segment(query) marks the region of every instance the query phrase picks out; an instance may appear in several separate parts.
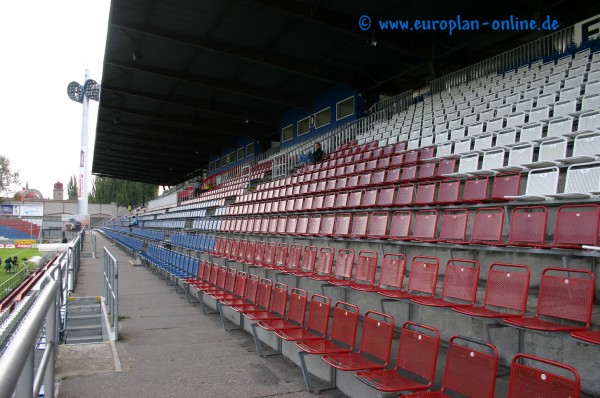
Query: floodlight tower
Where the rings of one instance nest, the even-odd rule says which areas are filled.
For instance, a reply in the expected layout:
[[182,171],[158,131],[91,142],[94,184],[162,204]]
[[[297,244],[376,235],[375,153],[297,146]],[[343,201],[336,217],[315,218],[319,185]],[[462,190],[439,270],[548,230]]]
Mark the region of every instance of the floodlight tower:
[[85,74],[84,85],[82,86],[78,83],[74,81],[70,83],[67,88],[67,92],[70,99],[76,102],[83,104],[82,129],[81,134],[81,144],[78,189],[78,213],[84,215],[88,215],[88,190],[87,185],[88,145],[88,121],[89,99],[99,101],[100,89],[100,85],[95,81],[89,78],[89,69],[86,69]]

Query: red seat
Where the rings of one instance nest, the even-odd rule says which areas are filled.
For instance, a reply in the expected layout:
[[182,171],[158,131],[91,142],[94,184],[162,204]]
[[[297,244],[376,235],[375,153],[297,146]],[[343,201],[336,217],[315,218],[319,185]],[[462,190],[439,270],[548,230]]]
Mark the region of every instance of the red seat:
[[458,198],[459,194],[461,181],[457,179],[445,179],[440,182],[436,204],[452,204],[458,202]]
[[495,176],[494,179],[492,191],[490,198],[491,201],[508,201],[513,200],[506,197],[514,196],[518,196],[520,193],[520,187],[521,173],[519,172],[517,173],[500,173]]
[[253,312],[260,312],[269,310],[270,306],[272,289],[273,289],[273,284],[271,280],[266,278],[261,278],[259,283],[255,302],[244,302],[238,303],[234,305],[229,306],[233,311],[241,313],[241,314]]
[[325,281],[329,279],[333,268],[333,264],[335,255],[335,250],[329,246],[320,248],[314,268],[314,272],[310,276],[311,279],[321,281]]
[[363,250],[359,252],[356,268],[356,271],[353,280],[349,286],[354,289],[364,291],[373,291],[375,287],[374,285],[378,262],[378,253],[370,250]]
[[556,225],[554,236],[554,240],[551,247],[570,248],[579,248],[583,245],[598,246],[598,232],[600,221],[600,206],[595,204],[576,204],[574,205],[566,205],[559,207],[557,214]]
[[554,332],[559,331],[584,331],[590,328],[595,284],[594,274],[587,270],[558,268],[546,268],[542,273],[537,304],[536,315],[528,317],[504,318],[504,322],[517,327],[528,329]]
[[420,210],[416,213],[414,229],[412,236],[413,239],[418,240],[430,241],[435,240],[435,236],[437,231],[437,226],[438,210]]
[[351,217],[353,216],[349,213],[339,213],[335,215],[335,222],[332,236],[339,237],[348,237],[350,233]]
[[387,229],[389,216],[389,212],[374,212],[370,214],[369,226],[368,231],[366,237],[376,239],[387,239],[388,237]]
[[370,286],[366,285],[361,285],[359,290],[376,292],[382,294],[388,292],[391,294],[402,289],[406,263],[406,259],[404,255],[399,253],[385,253],[382,261],[380,275],[378,283]]
[[414,200],[414,192],[415,188],[414,184],[409,184],[405,185],[402,185],[397,188],[396,196],[394,202],[394,206],[407,206],[412,204]]
[[362,372],[358,372],[354,375],[361,381],[373,388],[386,393],[409,391],[417,391],[429,389],[433,384],[438,354],[440,339],[439,331],[432,327],[411,322],[405,322],[402,327],[396,365],[393,369],[385,369]]
[[600,331],[596,330],[592,331],[585,331],[571,332],[571,336],[576,339],[589,343],[593,344],[600,345]]
[[410,240],[410,230],[412,215],[412,211],[397,211],[392,214],[392,217],[390,223],[389,239],[394,240]]
[[288,310],[284,318],[260,321],[251,325],[256,336],[255,327],[260,327],[265,330],[270,331],[275,331],[285,329],[290,329],[300,327],[304,324],[305,315],[308,296],[305,290],[294,288],[291,292],[288,302]]
[[481,208],[476,210],[474,215],[473,228],[471,239],[471,243],[492,244],[490,245],[502,243],[502,234],[504,218],[504,209],[499,207],[495,207],[493,208]]
[[283,329],[276,330],[275,333],[278,337],[286,341],[298,341],[319,340],[325,338],[328,330],[329,317],[331,306],[331,302],[330,298],[322,295],[314,294],[311,298],[308,313],[308,319],[301,328]]
[[469,176],[465,181],[462,199],[462,203],[480,203],[484,202],[488,200],[488,196],[489,176],[485,175],[481,176]]
[[375,205],[377,207],[390,207],[394,205],[394,195],[396,190],[396,186],[387,186],[379,189]]
[[301,260],[297,270],[293,272],[293,275],[298,276],[310,276],[314,272],[315,266],[315,262],[317,258],[317,246],[304,246],[304,250],[302,253],[302,260]]
[[476,302],[477,287],[479,278],[480,269],[479,264],[476,260],[451,259],[446,263],[444,278],[441,295],[440,297],[423,297],[413,298],[412,302],[422,305],[438,307],[473,306]]
[[355,251],[352,249],[339,249],[338,251],[334,269],[331,275],[327,281],[329,284],[337,286],[348,286],[352,283],[353,279],[353,274]]
[[325,237],[332,236],[334,231],[336,215],[335,213],[326,213],[321,215],[321,219],[319,231],[318,236]]
[[435,182],[424,182],[426,183],[421,183],[417,185],[416,193],[415,198],[413,204],[418,205],[429,205],[433,203],[436,191],[437,183]]
[[[402,397],[445,398],[456,395],[446,394],[450,391],[461,394],[466,397],[490,398],[494,397],[498,359],[498,352],[495,346],[466,337],[454,336],[450,339],[446,359],[442,387],[440,391],[422,392],[406,395]],[[531,397],[525,395],[521,397]]]
[[548,212],[546,206],[529,206],[527,207],[516,207],[512,210],[512,214],[509,235],[507,245],[526,246],[540,247],[544,245],[546,237],[547,214]]
[[246,309],[242,308],[239,312],[247,319],[252,320],[257,320],[280,319],[284,317],[287,305],[288,293],[288,286],[285,284],[277,282],[272,289],[271,297],[271,301],[267,308],[263,309],[258,309],[249,307]]
[[[352,218],[351,229],[346,236],[356,238],[367,238],[367,230],[369,219],[369,213],[365,212],[358,212],[353,214]],[[335,235],[338,236],[345,236],[343,235]]]
[[322,215],[320,214],[313,214],[308,217],[306,233],[303,235],[308,236],[316,236],[319,234],[321,222]]
[[346,371],[367,370],[384,369],[389,363],[394,327],[394,318],[389,315],[373,311],[366,311],[364,318],[361,338],[358,351],[352,352],[333,354],[326,354],[322,356],[323,361],[336,369]]
[[569,365],[527,354],[519,353],[513,357],[510,373],[508,392],[508,398],[533,397],[563,397],[576,398],[580,397],[580,376],[577,370]]
[[302,246],[299,244],[290,244],[289,247],[287,259],[284,264],[284,267],[280,269],[280,273],[281,272],[288,274],[292,274],[298,271],[300,266],[300,263],[302,255]]
[[411,299],[417,297],[433,297],[435,293],[437,279],[439,268],[439,260],[437,257],[423,256],[415,256],[412,260],[409,275],[408,285],[406,290],[401,290],[401,280],[399,285],[390,284],[394,289],[381,289],[378,293],[388,298],[399,299]]
[[438,241],[452,243],[465,243],[466,230],[468,219],[468,209],[445,209],[442,215],[440,230]]
[[491,318],[519,317],[525,315],[529,286],[530,274],[530,270],[527,265],[503,263],[494,263],[489,268],[483,305],[470,307],[467,306],[451,308],[457,312],[474,317]]

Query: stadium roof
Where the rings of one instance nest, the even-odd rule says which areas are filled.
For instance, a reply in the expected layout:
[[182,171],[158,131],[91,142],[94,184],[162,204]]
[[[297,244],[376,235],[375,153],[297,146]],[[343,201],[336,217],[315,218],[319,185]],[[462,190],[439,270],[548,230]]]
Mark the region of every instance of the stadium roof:
[[[378,26],[378,19],[408,20],[476,18],[484,22],[516,16],[521,19],[550,16],[565,27],[600,12],[600,2],[587,2],[585,7],[574,6],[572,1],[535,1],[509,0],[484,2],[471,0],[454,1],[342,0],[112,0],[107,37],[92,174],[162,185],[174,185],[187,179],[196,170],[207,167],[209,156],[241,137],[251,137],[264,143],[278,139],[280,115],[291,108],[311,109],[311,98],[333,86],[343,86],[366,92],[394,95],[409,89],[422,87],[430,80],[492,56],[542,36],[542,31],[497,31],[481,26],[479,31],[410,31],[382,31]],[[361,15],[371,15],[373,26],[368,30],[360,30],[359,19]]]

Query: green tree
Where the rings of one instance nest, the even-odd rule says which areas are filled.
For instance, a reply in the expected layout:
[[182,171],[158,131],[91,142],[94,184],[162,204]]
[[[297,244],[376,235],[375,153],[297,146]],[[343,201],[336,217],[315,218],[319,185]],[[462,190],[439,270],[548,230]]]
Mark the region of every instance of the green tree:
[[154,198],[158,195],[158,186],[144,183],[116,179],[109,177],[102,177],[96,176],[93,182],[91,191],[88,198],[89,203],[103,204],[116,203],[121,206],[126,206],[129,204],[136,206],[145,203]]
[[0,201],[10,193],[10,186],[14,184],[19,184],[20,181],[18,172],[13,172],[10,167],[10,162],[7,158],[0,154]]
[[70,180],[67,186],[67,191],[69,201],[70,200],[77,200],[78,198],[78,190],[76,176],[74,175],[70,177]]

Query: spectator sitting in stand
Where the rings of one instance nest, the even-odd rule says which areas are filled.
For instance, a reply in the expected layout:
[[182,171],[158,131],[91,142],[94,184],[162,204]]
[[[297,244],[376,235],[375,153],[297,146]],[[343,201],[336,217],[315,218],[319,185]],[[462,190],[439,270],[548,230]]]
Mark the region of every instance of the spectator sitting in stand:
[[129,231],[132,232],[132,229],[135,225],[137,228],[138,224],[138,220],[137,216],[134,216],[133,220],[132,221],[129,225]]
[[324,153],[319,142],[314,143],[314,152],[307,151],[303,153],[298,154],[297,163],[299,167],[305,165],[309,163],[314,163],[322,161],[324,157]]

